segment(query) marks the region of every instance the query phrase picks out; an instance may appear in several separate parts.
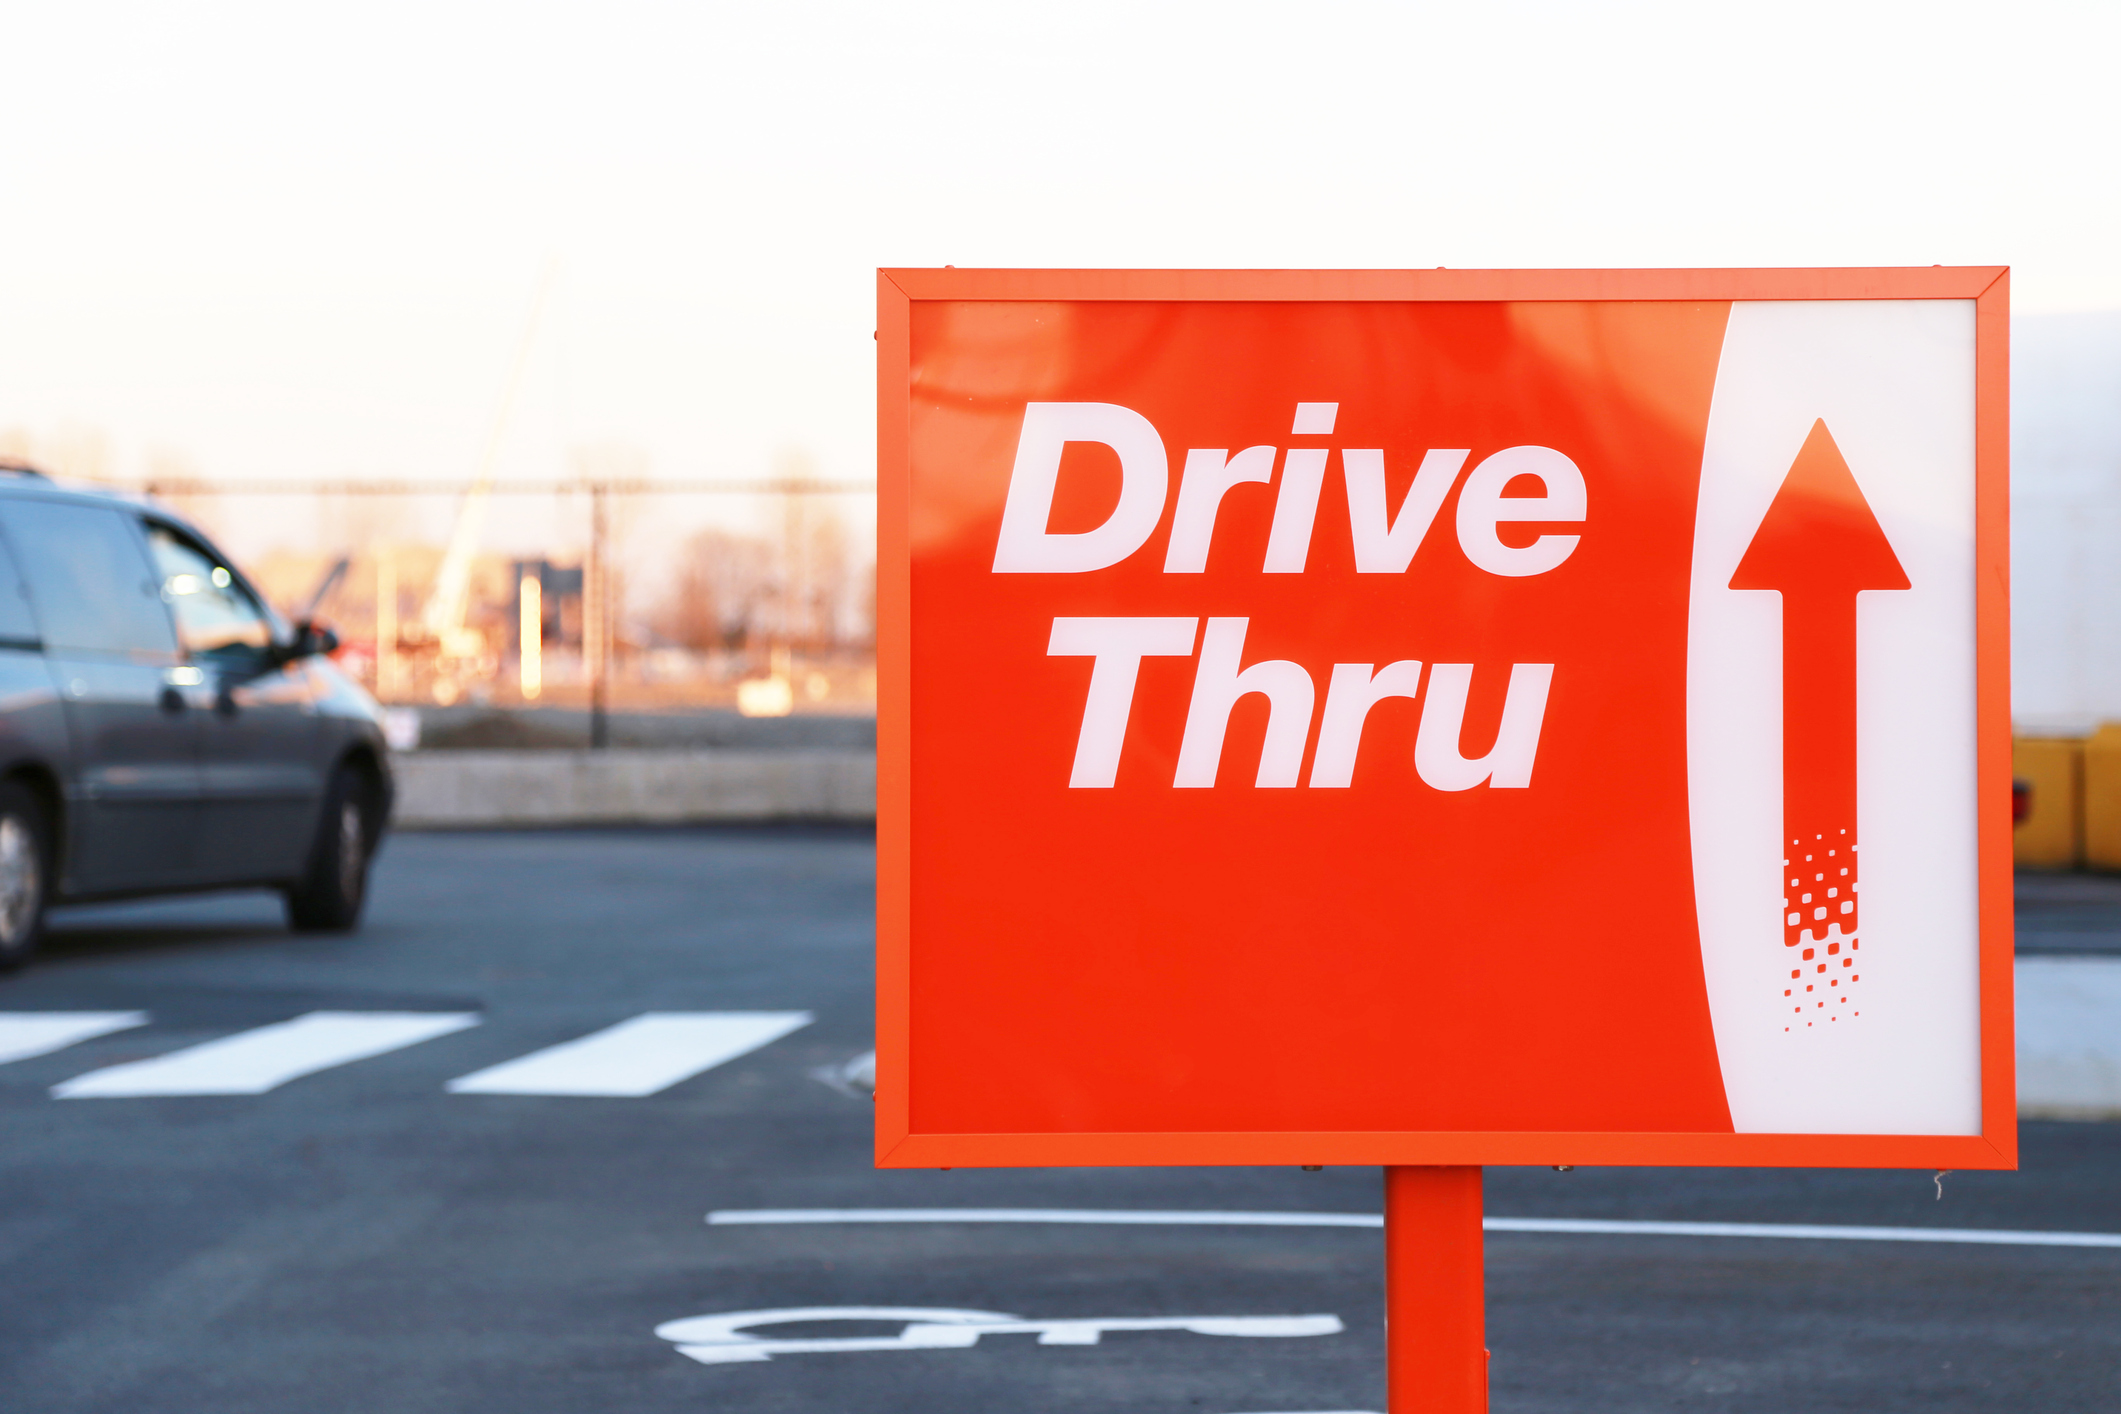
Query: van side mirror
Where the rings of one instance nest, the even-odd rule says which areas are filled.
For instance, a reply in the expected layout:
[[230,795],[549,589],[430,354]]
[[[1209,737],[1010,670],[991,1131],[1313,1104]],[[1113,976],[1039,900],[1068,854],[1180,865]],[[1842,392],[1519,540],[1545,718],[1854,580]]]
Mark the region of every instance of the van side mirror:
[[337,651],[341,641],[331,628],[311,620],[305,620],[296,624],[293,639],[284,652],[288,661],[317,656],[325,656]]

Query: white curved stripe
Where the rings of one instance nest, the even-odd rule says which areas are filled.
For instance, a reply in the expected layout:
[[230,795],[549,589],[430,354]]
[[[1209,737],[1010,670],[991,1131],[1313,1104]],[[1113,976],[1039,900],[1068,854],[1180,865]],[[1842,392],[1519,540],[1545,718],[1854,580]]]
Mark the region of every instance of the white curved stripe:
[[[1696,904],[1709,1009],[1732,1121],[1738,1133],[1977,1134],[1981,1129],[1974,691],[1974,306],[1966,300],[1735,302],[1720,357],[1704,446],[1690,584],[1687,683],[1688,790]],[[1815,422],[1823,420],[1911,582],[1911,590],[1857,595],[1858,844],[1862,866],[1861,981],[1847,1002],[1819,1006],[1817,962],[1788,956],[1783,931],[1789,876],[1782,874],[1781,606],[1778,593],[1728,588],[1731,577]]]
[[[838,1208],[719,1210],[707,1213],[706,1222],[714,1226],[929,1223],[982,1223],[1382,1228],[1381,1215],[1350,1213],[1037,1209],[939,1209]],[[1487,1217],[1482,1226],[1490,1232],[1674,1236],[1798,1240],[1867,1241],[2121,1249],[2121,1233],[1794,1224]]]

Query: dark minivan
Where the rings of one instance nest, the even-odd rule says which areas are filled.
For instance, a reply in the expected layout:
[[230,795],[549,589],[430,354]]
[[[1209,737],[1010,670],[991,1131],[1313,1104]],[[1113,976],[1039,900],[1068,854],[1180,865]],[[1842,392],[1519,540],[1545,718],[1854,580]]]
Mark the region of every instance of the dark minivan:
[[113,495],[63,488],[28,468],[0,466],[0,968],[21,964],[40,941],[46,905],[168,892],[263,886],[283,892],[291,926],[304,930],[348,930],[359,920],[369,864],[389,815],[392,787],[378,706],[326,656],[337,645],[328,631],[283,621],[202,534],[163,509]]

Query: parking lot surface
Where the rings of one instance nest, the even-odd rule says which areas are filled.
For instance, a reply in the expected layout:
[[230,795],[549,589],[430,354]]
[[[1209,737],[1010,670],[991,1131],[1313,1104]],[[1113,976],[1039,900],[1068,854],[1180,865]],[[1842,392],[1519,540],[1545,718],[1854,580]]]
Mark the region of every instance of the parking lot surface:
[[[1380,1193],[1375,1169],[874,1172],[859,1059],[870,1047],[873,845],[865,831],[790,828],[398,836],[380,862],[368,927],[345,939],[288,935],[272,898],[243,894],[72,911],[37,967],[0,983],[0,1403],[13,1414],[301,1411],[766,1411],[1165,1414],[1383,1410]],[[2111,1410],[2121,1406],[2121,1247],[1656,1233],[1498,1230],[1488,1237],[1489,1332],[1496,1411]],[[1486,1205],[1494,1217],[2121,1234],[2121,1125],[2026,1124],[2018,1174],[1490,1169]]]

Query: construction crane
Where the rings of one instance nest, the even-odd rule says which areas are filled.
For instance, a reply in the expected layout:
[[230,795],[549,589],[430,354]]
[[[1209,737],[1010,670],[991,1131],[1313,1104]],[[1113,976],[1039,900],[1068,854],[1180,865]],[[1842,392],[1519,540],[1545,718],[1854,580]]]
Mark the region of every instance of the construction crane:
[[453,531],[417,625],[417,640],[406,645],[434,653],[437,694],[454,697],[459,678],[488,655],[484,636],[466,626],[473,562],[479,546],[499,453],[557,270],[556,264],[548,262],[540,281],[485,441],[476,474],[459,507]]
[[340,554],[329,567],[307,600],[306,606],[297,617],[297,623],[313,622],[326,600],[347,571],[351,563],[351,556]]

